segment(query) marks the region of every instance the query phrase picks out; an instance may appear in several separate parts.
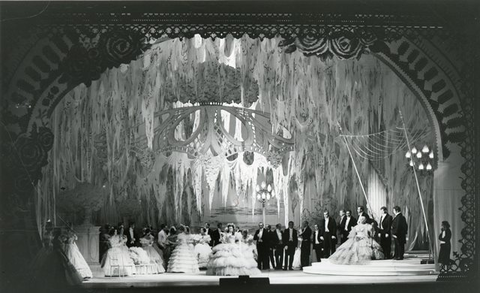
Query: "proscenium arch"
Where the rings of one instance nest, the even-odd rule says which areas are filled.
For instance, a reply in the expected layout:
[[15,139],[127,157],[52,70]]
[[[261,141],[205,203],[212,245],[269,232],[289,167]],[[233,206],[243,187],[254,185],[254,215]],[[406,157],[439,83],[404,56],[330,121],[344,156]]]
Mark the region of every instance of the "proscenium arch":
[[[8,105],[5,112],[9,115],[6,125],[13,134],[17,135],[15,144],[20,138],[35,145],[40,133],[48,131],[48,121],[55,107],[67,93],[82,82],[88,84],[108,68],[126,64],[135,59],[148,49],[150,43],[146,42],[150,36],[125,24],[117,28],[98,29],[96,33],[86,34],[82,31],[60,30],[52,36],[46,35],[44,31],[35,31],[45,36],[35,40],[30,48],[17,51],[27,54],[20,56],[20,63],[11,63],[7,95]],[[450,136],[465,128],[464,119],[458,113],[463,109],[453,75],[439,67],[430,53],[420,49],[412,42],[405,38],[399,41],[383,40],[371,46],[385,44],[388,49],[382,48],[373,53],[393,69],[419,99],[435,131],[437,158],[443,158],[446,141],[455,139]],[[45,154],[48,156],[48,142],[40,146],[44,153],[42,161],[32,165],[32,171],[36,172],[37,182],[40,177],[37,172],[46,164]],[[204,37],[224,36],[228,29],[214,27],[211,33],[207,34],[204,27],[200,27],[198,32]],[[182,35],[182,30],[170,32],[169,37],[190,37],[197,32],[195,28],[190,28],[187,35]],[[278,33],[264,28],[264,33],[250,34],[254,37],[272,37]],[[296,30],[287,28],[281,35],[287,40],[295,34]],[[115,41],[119,39],[123,42],[121,48],[133,48],[125,52],[116,51],[119,47]],[[236,38],[248,32],[249,28],[239,32],[238,27],[228,28],[236,31]],[[315,52],[308,52],[308,48],[297,48],[307,55],[315,55]],[[315,38],[301,44],[316,44]],[[10,176],[31,176],[20,172]],[[361,52],[348,58],[360,57]],[[337,55],[331,49],[328,54]],[[347,34],[346,38],[352,40],[352,36]],[[360,49],[369,49],[367,45]],[[308,32],[303,35],[308,38]],[[346,59],[344,54],[341,58]]]

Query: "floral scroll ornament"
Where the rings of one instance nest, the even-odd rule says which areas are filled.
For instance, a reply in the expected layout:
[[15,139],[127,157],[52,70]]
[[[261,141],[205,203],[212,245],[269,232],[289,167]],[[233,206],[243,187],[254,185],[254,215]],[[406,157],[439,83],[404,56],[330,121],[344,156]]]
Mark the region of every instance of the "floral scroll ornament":
[[339,29],[332,29],[328,28],[316,29],[312,29],[305,29],[298,37],[285,39],[279,43],[279,47],[284,48],[284,53],[291,53],[298,50],[306,56],[315,56],[319,57],[323,60],[329,59],[335,56],[341,59],[345,59],[360,58],[362,54],[370,52],[381,52],[389,49],[385,42],[396,39],[394,35],[386,37],[384,32],[364,29],[351,30]]

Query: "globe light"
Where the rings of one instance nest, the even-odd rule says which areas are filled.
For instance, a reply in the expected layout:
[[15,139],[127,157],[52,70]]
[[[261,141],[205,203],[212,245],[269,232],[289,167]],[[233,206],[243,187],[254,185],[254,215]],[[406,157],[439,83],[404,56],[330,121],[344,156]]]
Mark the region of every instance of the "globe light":
[[422,159],[422,153],[420,152],[419,151],[416,155],[416,157],[420,159],[421,157]]
[[423,162],[422,164],[421,162],[418,168],[420,170],[424,170],[425,166],[424,168]]
[[268,192],[271,192],[272,190],[272,188],[270,184],[268,184],[267,188]]
[[261,197],[261,196],[258,192],[257,195],[257,199],[259,199],[260,201]]
[[432,150],[429,155],[429,158],[433,159],[434,158],[434,154]]
[[432,170],[432,166],[429,162],[426,167],[426,170]]
[[409,165],[413,167],[414,166],[414,162],[411,160],[410,159]]
[[409,150],[405,155],[405,156],[407,159],[411,158],[411,153]]
[[422,152],[426,154],[427,153],[429,153],[429,149],[427,145],[424,145],[423,150],[422,148]]
[[266,198],[266,194],[264,191],[262,194],[262,199],[265,199]]
[[276,197],[275,196],[275,193],[273,189],[271,193],[272,198]]
[[414,147],[413,147],[411,152],[413,153],[411,154],[416,154],[417,153],[417,149]]
[[267,200],[270,200],[270,194],[268,192],[267,196]]
[[256,191],[259,192],[260,190],[260,186],[258,184],[256,187]]
[[264,189],[266,188],[266,184],[264,180],[261,184],[261,188]]

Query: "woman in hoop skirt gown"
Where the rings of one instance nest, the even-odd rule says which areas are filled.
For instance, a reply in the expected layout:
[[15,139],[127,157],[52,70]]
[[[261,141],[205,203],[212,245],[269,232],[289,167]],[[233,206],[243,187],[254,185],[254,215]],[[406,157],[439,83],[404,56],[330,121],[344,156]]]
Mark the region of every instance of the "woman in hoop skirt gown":
[[242,238],[239,234],[240,233],[234,234],[234,224],[229,224],[227,233],[225,233],[222,240],[222,244],[215,246],[212,250],[209,261],[207,265],[207,275],[235,276],[242,275],[256,275],[262,273],[258,269],[256,263],[253,258],[253,253],[246,256],[237,242]]
[[209,258],[209,256],[212,250],[208,243],[209,243],[211,239],[209,235],[206,234],[206,229],[202,227],[201,229],[201,233],[200,238],[195,246],[194,250],[199,264],[199,268],[202,269],[206,268]]
[[65,236],[65,252],[69,260],[75,268],[80,274],[84,280],[87,279],[92,278],[92,272],[90,268],[79,250],[77,245],[75,242],[78,238],[76,234],[73,231],[71,225],[67,225]]
[[42,248],[37,254],[32,264],[33,272],[32,271],[33,282],[31,283],[35,292],[51,292],[61,288],[65,289],[73,285],[78,285],[82,283],[82,278],[73,265],[69,261],[63,250],[63,244],[60,239],[62,234],[59,228],[53,228],[53,225],[49,220],[46,225],[42,240],[43,244]]
[[379,244],[373,239],[374,233],[372,225],[366,223],[366,218],[362,216],[359,218],[357,226],[353,227],[348,237],[348,240],[339,247],[334,254],[329,257],[329,261],[335,264],[346,265],[353,265],[364,264],[372,260],[379,260],[384,258],[384,255]]
[[169,260],[167,272],[172,273],[198,273],[199,269],[198,262],[193,249],[191,246],[191,238],[186,232],[185,226],[182,225],[178,230],[179,232],[177,238],[177,244],[172,253]]
[[145,234],[140,240],[142,247],[146,252],[152,264],[156,264],[154,270],[149,273],[158,274],[166,272],[163,266],[163,260],[160,255],[153,246],[154,244],[154,237],[151,233],[150,229],[146,229]]
[[104,256],[101,267],[103,268],[106,277],[117,276],[131,276],[136,272],[136,268],[134,263],[129,254],[128,249],[126,246],[126,237],[123,237],[123,234],[117,234],[117,229],[113,228],[110,232],[111,237],[109,239],[110,247]]

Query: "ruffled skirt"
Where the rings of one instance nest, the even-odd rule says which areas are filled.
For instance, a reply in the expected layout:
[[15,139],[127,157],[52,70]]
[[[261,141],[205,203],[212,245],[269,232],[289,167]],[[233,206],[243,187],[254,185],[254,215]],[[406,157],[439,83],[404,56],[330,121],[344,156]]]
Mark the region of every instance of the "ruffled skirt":
[[261,273],[257,267],[257,263],[253,257],[253,253],[249,250],[240,248],[237,244],[229,243],[225,244],[219,244],[213,248],[207,266],[207,275],[235,276],[242,275],[256,275]]
[[172,273],[170,272],[181,273],[195,273],[199,272],[199,268],[197,259],[193,250],[190,245],[184,243],[176,246],[172,253],[168,262],[168,267],[167,272]]
[[199,244],[197,244],[194,249],[195,254],[197,257],[199,268],[206,268],[212,248],[207,244],[203,243]]
[[136,273],[135,265],[133,261],[129,255],[128,250],[119,247],[115,247],[109,249],[105,255],[104,259],[102,262],[102,266],[106,277],[113,276],[130,276]]
[[165,272],[165,270],[163,266],[163,260],[161,256],[154,247],[150,246],[145,246],[147,247],[143,247],[143,248],[146,252],[150,260],[151,264],[153,264],[152,269],[154,271],[150,271],[150,273],[155,274],[160,274]]
[[329,257],[330,261],[335,264],[350,265],[365,264],[371,260],[375,260],[384,259],[384,255],[380,246],[374,239],[369,240],[364,238],[360,239],[354,237],[349,239],[343,244],[337,248],[336,252]]

